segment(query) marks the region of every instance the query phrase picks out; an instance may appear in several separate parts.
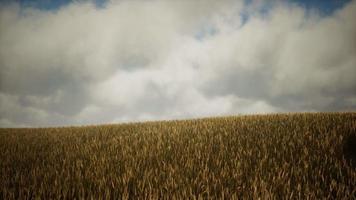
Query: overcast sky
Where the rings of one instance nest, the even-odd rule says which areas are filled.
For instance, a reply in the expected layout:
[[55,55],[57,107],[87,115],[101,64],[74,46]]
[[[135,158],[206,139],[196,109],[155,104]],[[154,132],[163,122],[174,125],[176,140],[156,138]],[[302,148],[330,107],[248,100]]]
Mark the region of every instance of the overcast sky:
[[209,0],[153,0],[81,1],[19,0],[0,3],[0,127],[30,127],[112,123],[132,121],[191,118],[211,116],[262,113],[320,111],[356,111],[356,1],[329,0],[317,1]]

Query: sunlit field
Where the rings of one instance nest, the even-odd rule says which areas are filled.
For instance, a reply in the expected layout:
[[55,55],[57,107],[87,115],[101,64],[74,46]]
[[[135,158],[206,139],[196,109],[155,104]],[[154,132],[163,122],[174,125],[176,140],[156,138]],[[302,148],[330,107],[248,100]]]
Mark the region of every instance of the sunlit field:
[[356,170],[355,165],[356,113],[319,113],[317,114],[283,114],[224,117],[193,120],[135,123],[111,125],[57,128],[27,129],[0,129],[0,192],[2,199],[66,199],[197,199],[275,199],[356,199]]

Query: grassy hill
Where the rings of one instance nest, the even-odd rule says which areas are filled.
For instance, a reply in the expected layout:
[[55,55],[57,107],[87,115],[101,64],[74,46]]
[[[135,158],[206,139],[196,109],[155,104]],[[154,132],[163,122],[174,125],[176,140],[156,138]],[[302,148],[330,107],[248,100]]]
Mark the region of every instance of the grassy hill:
[[151,199],[164,198],[169,199],[196,198],[255,199],[259,197],[263,199],[303,199],[312,198],[349,199],[356,198],[356,170],[355,166],[356,130],[356,113],[323,113],[309,114],[281,114],[212,118],[192,120],[138,123],[96,126],[57,128],[27,129],[0,129],[0,198],[7,199],[41,198],[46,199],[54,198],[133,199]]

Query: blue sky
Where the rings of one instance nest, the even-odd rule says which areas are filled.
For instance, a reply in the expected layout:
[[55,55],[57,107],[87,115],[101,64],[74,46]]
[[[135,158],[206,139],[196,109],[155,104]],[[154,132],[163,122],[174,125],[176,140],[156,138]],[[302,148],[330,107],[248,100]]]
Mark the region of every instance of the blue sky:
[[350,0],[291,0],[289,1],[297,4],[307,9],[316,9],[320,11],[322,13],[327,15],[332,13],[337,9],[339,9],[343,7],[346,3],[350,2]]
[[[352,0],[289,0],[289,2],[298,4],[299,5],[307,9],[315,9],[319,11],[320,11],[320,13],[328,15],[333,13],[333,11],[334,11],[341,8],[347,3],[351,1]],[[55,10],[72,2],[74,1],[72,0],[18,0],[21,5],[24,6],[36,7],[40,9],[49,10]],[[107,0],[94,0],[94,1],[98,7],[105,5],[106,1]],[[247,3],[251,0],[247,0],[245,2]]]
[[[26,7],[33,7],[38,8],[42,10],[56,10],[72,2],[76,2],[72,0],[17,0],[20,4],[21,6]],[[95,4],[99,7],[103,6],[105,4],[106,0],[94,0]]]

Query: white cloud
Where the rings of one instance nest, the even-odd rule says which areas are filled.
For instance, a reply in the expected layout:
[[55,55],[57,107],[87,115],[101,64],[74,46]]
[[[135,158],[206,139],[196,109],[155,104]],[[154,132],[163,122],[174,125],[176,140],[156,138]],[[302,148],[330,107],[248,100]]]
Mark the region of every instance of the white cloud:
[[[0,96],[1,126],[35,126],[103,123],[123,121],[184,118],[245,113],[259,113],[289,111],[351,110],[356,108],[354,99],[356,95],[356,26],[354,22],[356,5],[354,0],[331,16],[322,17],[315,13],[308,13],[300,7],[280,1],[273,1],[267,13],[257,11],[266,6],[264,1],[256,1],[244,6],[242,2],[230,1],[129,1],[121,0],[109,2],[104,8],[97,8],[91,3],[80,2],[72,3],[56,11],[43,11],[30,8],[21,8],[15,4],[0,7]],[[248,21],[244,21],[243,15],[249,15]]]

